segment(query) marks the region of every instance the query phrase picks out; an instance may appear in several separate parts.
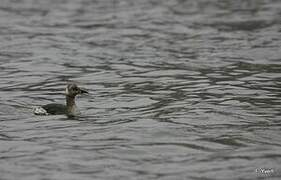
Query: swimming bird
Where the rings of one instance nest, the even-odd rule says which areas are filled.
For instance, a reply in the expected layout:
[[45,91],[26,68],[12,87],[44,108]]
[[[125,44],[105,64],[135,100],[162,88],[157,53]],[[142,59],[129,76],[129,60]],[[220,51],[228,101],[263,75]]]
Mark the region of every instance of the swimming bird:
[[77,108],[76,104],[75,103],[75,99],[76,95],[87,93],[89,92],[83,89],[82,89],[75,84],[76,83],[70,83],[72,84],[68,84],[65,90],[66,102],[66,104],[60,104],[54,103],[48,104],[34,108],[33,111],[35,115],[59,115],[64,114],[68,116],[76,116],[80,114],[80,112]]

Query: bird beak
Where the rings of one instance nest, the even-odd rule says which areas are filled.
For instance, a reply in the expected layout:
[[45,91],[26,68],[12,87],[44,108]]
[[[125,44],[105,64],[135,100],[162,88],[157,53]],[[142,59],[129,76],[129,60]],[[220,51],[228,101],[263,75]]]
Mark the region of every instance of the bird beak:
[[80,89],[80,94],[88,94],[89,92],[83,89]]

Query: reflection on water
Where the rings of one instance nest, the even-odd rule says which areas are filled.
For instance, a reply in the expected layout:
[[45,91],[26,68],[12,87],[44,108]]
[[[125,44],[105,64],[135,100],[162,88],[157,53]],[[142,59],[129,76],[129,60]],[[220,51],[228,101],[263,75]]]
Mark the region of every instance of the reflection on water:
[[[13,1],[3,0],[0,5],[0,118],[0,175],[4,179],[231,179],[280,178],[280,161],[281,155],[280,111],[281,105],[280,16],[281,4],[278,0],[214,1],[203,0],[193,1],[116,1],[112,0],[102,1],[51,1]],[[69,119],[64,116],[34,116],[29,109],[33,106],[53,102],[64,102],[63,90],[67,81],[74,81],[90,90],[90,95],[79,97],[78,105],[83,115],[77,118]],[[262,173],[260,169],[271,170],[269,174]]]

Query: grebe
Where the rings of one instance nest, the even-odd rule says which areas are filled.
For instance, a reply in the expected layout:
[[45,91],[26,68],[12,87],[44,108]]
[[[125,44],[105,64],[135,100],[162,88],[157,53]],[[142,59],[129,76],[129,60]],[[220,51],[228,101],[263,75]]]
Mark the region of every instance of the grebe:
[[58,115],[65,114],[68,116],[75,116],[80,114],[80,112],[77,108],[76,104],[75,103],[75,99],[76,95],[87,93],[89,92],[85,90],[80,88],[74,83],[71,84],[68,84],[65,91],[66,99],[66,105],[62,104],[53,103],[34,108],[33,111],[35,115]]

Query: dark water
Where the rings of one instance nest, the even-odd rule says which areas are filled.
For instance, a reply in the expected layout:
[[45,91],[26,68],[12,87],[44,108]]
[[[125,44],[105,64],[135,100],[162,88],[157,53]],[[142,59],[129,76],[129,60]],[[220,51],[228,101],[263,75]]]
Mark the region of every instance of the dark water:
[[[0,180],[10,180],[23,179],[27,180],[50,179],[66,180],[89,179],[159,179],[163,180],[186,179],[279,179],[281,175],[281,38],[281,0],[240,0],[236,1],[206,0],[173,1],[145,0],[91,0],[1,0],[0,5],[0,175]],[[63,92],[67,81],[74,81],[91,91],[91,95],[78,98],[78,106],[84,115],[75,119],[69,119],[64,116],[34,116],[28,107],[54,102],[64,102]]]

